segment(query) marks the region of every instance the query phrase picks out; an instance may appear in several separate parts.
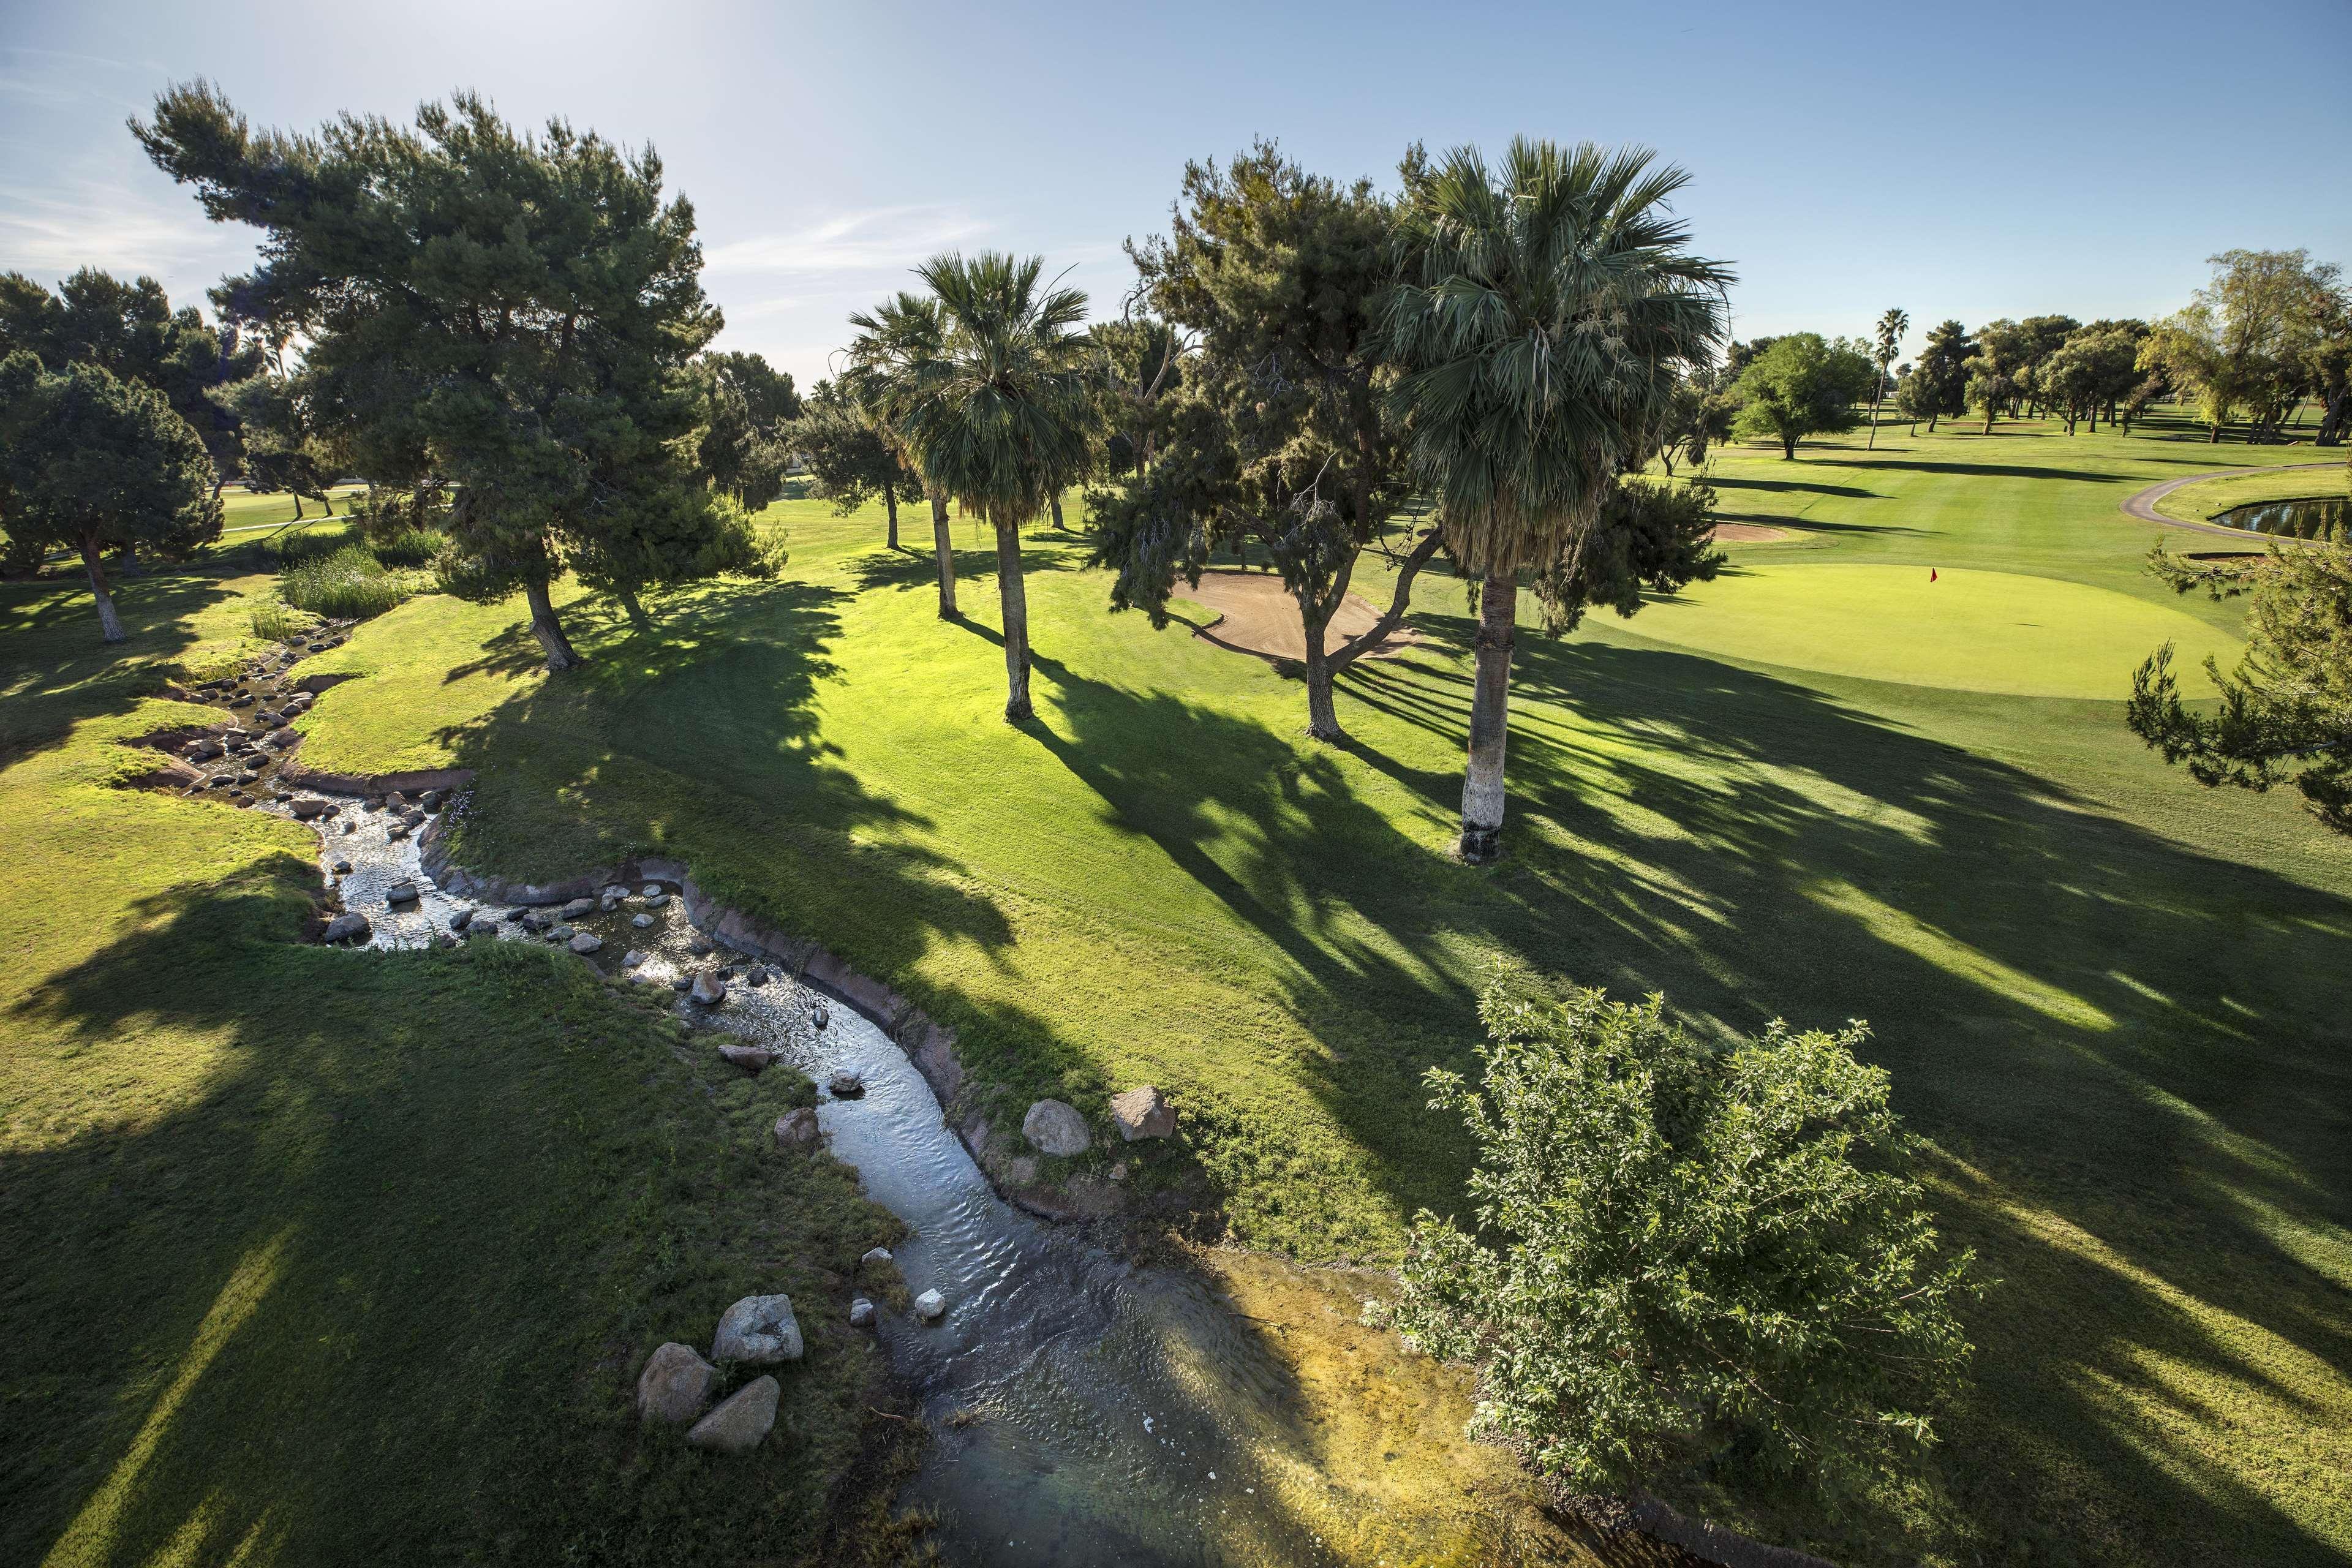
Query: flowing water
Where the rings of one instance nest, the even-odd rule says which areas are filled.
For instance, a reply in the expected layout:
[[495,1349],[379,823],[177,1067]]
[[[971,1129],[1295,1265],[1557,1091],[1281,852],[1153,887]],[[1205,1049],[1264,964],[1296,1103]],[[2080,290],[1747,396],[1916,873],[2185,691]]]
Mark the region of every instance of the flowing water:
[[2352,521],[2347,521],[2347,500],[2340,497],[2258,502],[2232,509],[2211,519],[2215,523],[2252,532],[2305,541],[2352,540]]
[[[1493,1564],[1604,1561],[1666,1564],[1696,1561],[1637,1536],[1594,1537],[1548,1517],[1507,1458],[1460,1439],[1469,1404],[1461,1380],[1360,1325],[1355,1297],[1326,1277],[1244,1255],[1210,1255],[1191,1265],[1138,1268],[1076,1232],[1030,1217],[999,1198],[946,1121],[929,1086],[894,1040],[850,1005],[713,944],[691,925],[675,883],[605,889],[598,910],[560,926],[553,913],[452,897],[433,884],[406,819],[418,807],[398,798],[331,798],[334,814],[317,822],[328,879],[345,908],[371,921],[367,945],[393,948],[492,939],[558,942],[585,931],[604,944],[585,960],[664,992],[691,1027],[722,1029],[766,1046],[823,1086],[840,1068],[863,1076],[861,1096],[819,1099],[819,1121],[833,1151],[909,1230],[896,1257],[910,1294],[937,1288],[950,1305],[935,1325],[883,1309],[877,1331],[895,1371],[916,1392],[935,1440],[902,1501],[934,1510],[943,1558],[961,1565]],[[294,797],[274,785],[268,754],[247,752],[231,786],[256,809],[289,812]],[[706,1007],[676,988],[703,971],[729,975],[725,1000]],[[414,902],[386,902],[399,882],[416,888]],[[449,934],[466,910],[467,936]]]

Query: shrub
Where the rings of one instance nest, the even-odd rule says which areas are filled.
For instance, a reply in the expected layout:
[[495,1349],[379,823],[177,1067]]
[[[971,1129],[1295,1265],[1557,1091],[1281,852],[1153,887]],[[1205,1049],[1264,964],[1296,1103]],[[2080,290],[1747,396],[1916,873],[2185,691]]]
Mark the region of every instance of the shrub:
[[371,547],[377,559],[388,566],[422,568],[430,565],[448,545],[448,537],[441,532],[425,528],[404,528],[372,542]]
[[350,544],[321,560],[297,564],[283,574],[279,592],[284,600],[299,609],[332,619],[364,619],[390,611],[425,587],[422,574],[391,571],[364,545]]
[[1761,1037],[1720,1050],[1693,1039],[1663,1018],[1663,997],[1627,1006],[1588,990],[1559,1005],[1519,1000],[1493,986],[1482,1000],[1484,1088],[1432,1068],[1433,1107],[1460,1111],[1479,1147],[1474,1232],[1424,1211],[1416,1216],[1391,1319],[1420,1349],[1479,1369],[1477,1435],[1505,1440],[1570,1491],[1621,1492],[1679,1465],[1734,1463],[1834,1493],[1886,1468],[1900,1446],[1931,1438],[1927,1411],[1958,1388],[1969,1350],[1950,1306],[1981,1289],[1968,1279],[1973,1255],[1941,1258],[1919,1186],[1902,1171],[1911,1144],[1887,1107],[1888,1075],[1854,1058],[1865,1028],[1795,1034],[1777,1021]]

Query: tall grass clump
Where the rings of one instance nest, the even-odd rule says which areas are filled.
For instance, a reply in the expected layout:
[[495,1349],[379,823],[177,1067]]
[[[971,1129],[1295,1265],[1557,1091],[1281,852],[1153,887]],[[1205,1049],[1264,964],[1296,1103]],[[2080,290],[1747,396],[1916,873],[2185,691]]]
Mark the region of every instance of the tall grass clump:
[[388,612],[427,586],[429,580],[423,573],[390,570],[367,546],[352,543],[321,559],[292,565],[281,576],[279,596],[296,608],[335,619],[364,619]]
[[257,602],[250,609],[251,630],[256,637],[273,642],[291,641],[306,633],[318,624],[320,617],[289,605],[281,599],[273,596]]

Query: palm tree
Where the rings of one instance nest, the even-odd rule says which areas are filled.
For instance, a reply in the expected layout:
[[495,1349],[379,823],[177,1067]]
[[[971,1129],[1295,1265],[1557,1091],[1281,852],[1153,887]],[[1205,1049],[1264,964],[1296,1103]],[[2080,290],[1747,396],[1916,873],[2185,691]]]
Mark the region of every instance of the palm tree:
[[1517,138],[1494,173],[1473,148],[1457,148],[1435,167],[1411,171],[1402,214],[1402,275],[1383,318],[1388,349],[1402,373],[1391,393],[1419,479],[1437,499],[1445,543],[1464,570],[1481,575],[1475,672],[1459,854],[1480,864],[1500,853],[1509,673],[1520,569],[1572,568],[1612,482],[1655,447],[1669,419],[1677,378],[1706,362],[1725,335],[1727,268],[1687,252],[1687,230],[1665,205],[1688,176],[1644,149],[1606,150]]
[[941,331],[908,361],[887,394],[887,407],[928,485],[988,521],[995,531],[1008,690],[1006,721],[1022,723],[1033,715],[1028,691],[1029,650],[1019,530],[1087,469],[1095,378],[1091,345],[1082,331],[1087,298],[1080,290],[1040,286],[1043,261],[991,251],[968,258],[954,253],[938,256],[917,269],[937,302]]
[[[853,313],[848,321],[859,332],[849,346],[850,369],[842,378],[852,398],[883,435],[919,473],[920,465],[901,431],[894,426],[888,413],[910,363],[937,354],[943,331],[938,300],[903,290],[868,312]],[[939,586],[939,614],[941,619],[958,619],[951,535],[946,495],[927,473],[924,481],[931,510]]]
[[1869,434],[1866,449],[1874,449],[1881,401],[1885,388],[1888,368],[1899,353],[1900,343],[1909,326],[1907,312],[1896,307],[1885,311],[1877,323],[1874,359],[1877,373],[1874,380]]

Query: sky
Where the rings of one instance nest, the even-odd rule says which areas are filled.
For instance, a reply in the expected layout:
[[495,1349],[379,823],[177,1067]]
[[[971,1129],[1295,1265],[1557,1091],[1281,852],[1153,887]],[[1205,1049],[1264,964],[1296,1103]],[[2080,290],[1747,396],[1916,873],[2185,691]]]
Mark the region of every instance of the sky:
[[950,247],[1037,252],[1113,316],[1134,278],[1120,242],[1163,230],[1186,161],[1228,157],[1263,135],[1315,172],[1392,184],[1407,144],[1499,148],[1514,134],[1652,145],[1693,176],[1677,203],[1699,250],[1736,268],[1735,331],[1866,334],[1886,307],[1908,310],[1912,348],[1942,318],[2157,316],[2182,305],[2222,248],[2298,248],[2352,267],[2352,192],[2341,152],[2352,118],[2352,0],[1916,6],[1686,0],[1678,5],[1197,3],[1144,7],[854,0],[815,5],[405,0],[398,6],[235,0],[0,0],[0,267],[50,282],[84,265],[158,277],[178,303],[252,263],[251,230],[205,222],[191,195],[148,163],[124,127],[170,82],[209,78],[257,124],[307,131],[344,110],[408,120],[419,102],[471,87],[519,123],[557,117],[661,154],[669,188],[692,199],[706,252],[706,287],[728,319],[718,346],[761,352],[805,384],[826,373],[851,312],[908,283],[909,266]]

